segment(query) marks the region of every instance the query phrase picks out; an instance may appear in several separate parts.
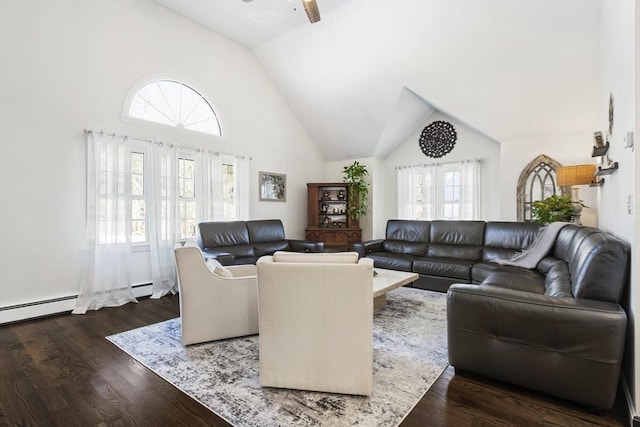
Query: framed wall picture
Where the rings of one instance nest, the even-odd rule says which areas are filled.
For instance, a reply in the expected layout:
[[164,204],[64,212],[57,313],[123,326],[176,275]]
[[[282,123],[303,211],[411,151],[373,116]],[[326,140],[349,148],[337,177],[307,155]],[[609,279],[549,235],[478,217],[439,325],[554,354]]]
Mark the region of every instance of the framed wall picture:
[[259,171],[259,190],[260,194],[259,199],[261,201],[273,201],[286,202],[286,174],[281,174]]

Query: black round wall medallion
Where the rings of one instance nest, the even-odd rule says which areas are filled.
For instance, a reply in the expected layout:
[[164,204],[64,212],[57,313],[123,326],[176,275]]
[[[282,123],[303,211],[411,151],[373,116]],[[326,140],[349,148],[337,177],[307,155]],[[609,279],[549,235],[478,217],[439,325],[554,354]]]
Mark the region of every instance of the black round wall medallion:
[[452,124],[445,121],[434,121],[423,129],[419,139],[419,145],[423,153],[427,156],[435,158],[441,157],[451,152],[457,139],[457,134]]

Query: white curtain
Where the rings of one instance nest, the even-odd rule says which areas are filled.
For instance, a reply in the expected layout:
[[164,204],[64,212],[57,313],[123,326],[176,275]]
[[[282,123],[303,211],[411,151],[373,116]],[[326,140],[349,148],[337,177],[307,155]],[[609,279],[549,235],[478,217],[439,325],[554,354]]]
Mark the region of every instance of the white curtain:
[[215,220],[225,220],[224,186],[223,167],[227,156],[222,155],[219,153],[211,153],[208,157],[208,161],[210,178],[207,182],[209,183],[210,205],[208,210],[206,211],[211,213],[211,218]]
[[86,245],[83,251],[83,269],[79,294],[73,313],[82,315],[87,311],[109,306],[118,306],[131,302],[137,302],[131,290],[131,262],[130,257],[131,219],[130,156],[128,148],[118,138],[89,132],[88,136]]
[[235,159],[236,163],[235,164],[236,171],[235,178],[235,184],[236,216],[237,219],[246,220],[250,219],[250,214],[249,210],[250,204],[250,184],[249,180],[250,174],[249,163],[249,157],[245,156],[237,156],[236,154]]
[[178,223],[177,188],[176,172],[177,168],[175,150],[169,145],[161,144],[151,144],[149,168],[148,203],[150,257],[152,284],[152,299],[160,298],[168,293],[176,294],[177,286],[174,251],[177,233],[175,228]]
[[[250,201],[249,195],[250,191],[249,173],[249,157],[241,155],[232,155],[215,152],[208,154],[209,174],[210,178],[206,181],[209,185],[210,202],[209,213],[203,220],[215,220],[219,221],[228,220],[248,220]],[[225,177],[223,172],[225,165],[231,165],[234,171],[233,178],[233,205],[229,207],[229,199],[225,197]]]
[[461,186],[460,199],[462,212],[461,213],[462,218],[475,220],[481,218],[481,189],[480,180],[481,162],[477,160],[462,161],[459,168],[461,179]]
[[[132,175],[131,152],[144,152],[144,178],[147,241],[149,248],[153,299],[178,291],[174,253],[175,244],[180,234],[180,218],[178,180],[178,158],[187,158],[195,161],[195,221],[249,219],[249,158],[245,156],[228,155],[149,141],[133,146],[127,137],[88,132],[86,248],[84,252],[83,271],[79,294],[74,313],[83,314],[88,310],[111,306],[117,306],[136,301],[131,288]],[[223,176],[223,165],[232,165],[234,182]],[[225,198],[225,188],[229,197]]]
[[419,176],[416,167],[412,166],[398,168],[396,172],[397,178],[397,188],[396,192],[397,196],[397,217],[400,219],[418,219],[420,216],[418,212],[417,189],[417,181]]
[[[469,160],[460,162],[427,164],[398,167],[396,171],[397,183],[397,216],[401,219],[431,220],[436,219],[479,219],[481,215],[480,190],[480,160]],[[460,181],[451,182],[452,179]]]

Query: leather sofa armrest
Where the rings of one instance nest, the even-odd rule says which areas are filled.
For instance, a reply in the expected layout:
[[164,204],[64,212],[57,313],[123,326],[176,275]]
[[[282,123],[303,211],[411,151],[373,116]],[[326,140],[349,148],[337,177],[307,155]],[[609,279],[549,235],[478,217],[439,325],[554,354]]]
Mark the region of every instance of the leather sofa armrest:
[[215,249],[206,249],[202,250],[205,261],[212,258],[217,260],[223,265],[228,265],[232,264],[235,257],[231,254],[227,252],[216,251]]
[[384,239],[375,239],[377,240],[372,240],[364,242],[358,242],[353,244],[354,250],[358,253],[360,257],[364,257],[368,254],[374,252],[378,252],[383,250],[383,245]]
[[315,253],[319,253],[324,251],[324,242],[315,242],[300,240],[288,240],[291,251],[298,252]]

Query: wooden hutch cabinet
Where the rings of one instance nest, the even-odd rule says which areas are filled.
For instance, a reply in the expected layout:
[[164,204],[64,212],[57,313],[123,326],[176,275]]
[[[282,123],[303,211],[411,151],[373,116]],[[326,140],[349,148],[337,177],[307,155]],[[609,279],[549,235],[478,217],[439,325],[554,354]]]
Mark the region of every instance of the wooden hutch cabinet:
[[353,243],[361,242],[362,231],[359,226],[358,220],[355,220],[348,215],[348,192],[349,188],[347,183],[308,183],[308,223],[305,233],[306,240],[324,242],[325,250],[353,250]]

